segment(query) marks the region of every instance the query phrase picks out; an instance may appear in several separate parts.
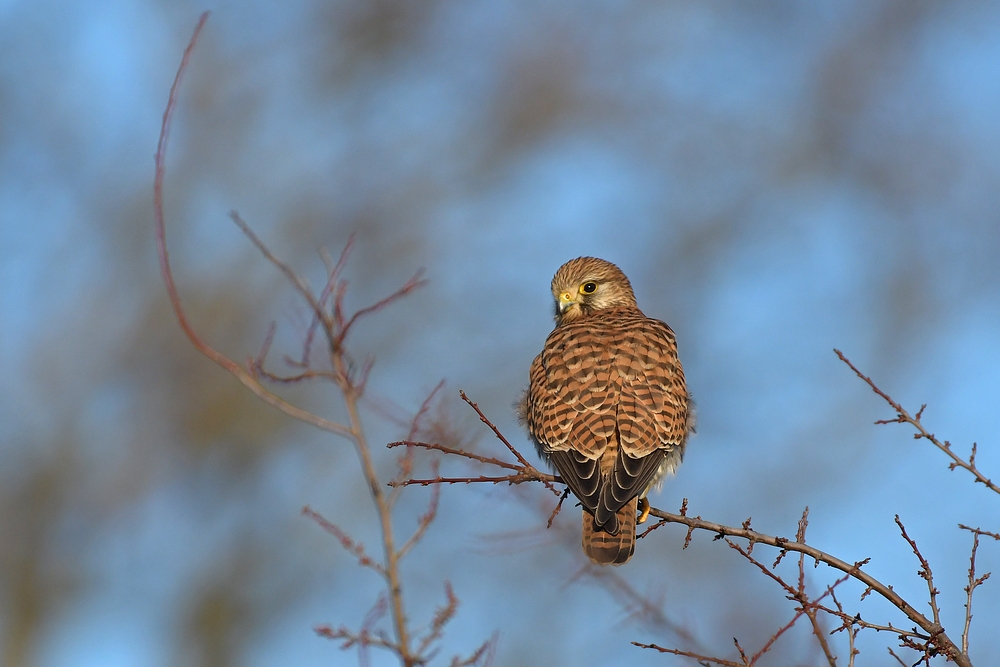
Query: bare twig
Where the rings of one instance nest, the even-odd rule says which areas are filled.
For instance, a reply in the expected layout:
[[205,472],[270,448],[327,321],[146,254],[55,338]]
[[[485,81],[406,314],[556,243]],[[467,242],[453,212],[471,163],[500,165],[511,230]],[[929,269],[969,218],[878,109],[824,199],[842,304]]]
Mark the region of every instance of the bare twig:
[[[356,322],[362,317],[379,311],[394,302],[404,297],[427,284],[427,281],[421,277],[424,271],[420,269],[400,288],[388,296],[367,307],[361,309],[354,313],[341,327],[340,334],[337,340],[337,344],[342,344]],[[337,309],[339,312],[339,304]]]
[[655,650],[664,653],[687,657],[697,660],[702,664],[715,664],[724,667],[746,667],[750,664],[745,660],[745,655],[743,662],[737,662],[698,654],[693,652],[659,646],[654,643],[646,644],[632,641],[632,645],[642,648]]
[[425,486],[444,484],[455,484],[488,483],[495,484],[506,483],[510,485],[531,482],[543,481],[539,476],[519,473],[511,475],[496,477],[483,476],[471,477],[438,477],[422,479],[417,478],[405,480],[401,482],[390,482],[389,486],[402,487],[414,485]]
[[976,588],[981,585],[990,577],[991,573],[988,572],[977,578],[976,575],[976,558],[979,542],[980,531],[973,531],[974,538],[970,558],[970,565],[968,573],[968,584],[964,589],[967,595],[965,607],[965,619],[962,637],[962,649],[963,653],[968,654],[969,646],[969,634],[972,617],[972,610],[973,594]]
[[[350,440],[353,444],[378,517],[383,546],[383,560],[378,562],[336,525],[306,507],[304,512],[335,537],[362,565],[379,573],[385,580],[386,590],[357,634],[343,628],[334,629],[327,626],[316,629],[320,634],[343,642],[343,647],[358,645],[362,662],[367,660],[365,650],[370,646],[385,648],[396,653],[404,667],[414,667],[427,661],[422,653],[430,644],[415,651],[407,624],[398,566],[400,560],[425,533],[436,512],[440,490],[434,489],[427,511],[420,519],[413,535],[400,549],[396,549],[391,515],[392,499],[385,492],[376,470],[358,409],[373,362],[370,357],[358,368],[344,350],[343,342],[359,319],[381,310],[424,284],[420,270],[400,288],[388,296],[347,316],[344,309],[347,282],[341,276],[352,242],[348,241],[338,261],[328,267],[327,281],[319,296],[315,296],[306,281],[273,254],[267,246],[234,210],[229,216],[269,262],[279,269],[311,309],[312,319],[304,338],[301,361],[285,359],[300,372],[290,376],[281,376],[265,371],[264,364],[274,337],[274,325],[270,327],[257,356],[249,358],[246,368],[216,350],[197,334],[183,309],[170,264],[166,243],[163,195],[167,144],[181,80],[208,15],[207,11],[201,17],[183,56],[168,98],[155,159],[154,200],[155,235],[162,275],[171,305],[181,328],[196,349],[230,373],[262,400],[294,418]],[[263,386],[261,379],[281,383],[292,383],[312,379],[332,381],[340,390],[348,417],[347,425],[327,420],[290,404]],[[310,363],[310,349],[317,328],[325,335],[328,351],[328,369],[313,369]],[[388,607],[395,638],[371,629]],[[435,616],[431,634],[436,638],[451,614]],[[456,657],[455,664],[472,664],[486,654],[488,643],[463,663]],[[410,461],[405,456],[401,467],[409,472]],[[423,407],[413,421],[413,433],[423,411]],[[454,609],[453,595],[448,587],[450,606]]]
[[[431,491],[431,495],[426,512],[418,518],[418,527],[411,536],[398,551],[398,558],[403,558],[423,537],[436,516],[439,503],[441,486],[436,484]],[[434,471],[437,472],[437,462],[434,463]],[[448,588],[449,594],[451,589],[449,584]]]
[[350,438],[352,434],[347,426],[320,417],[290,404],[263,387],[254,374],[216,350],[197,334],[189,322],[181,304],[180,296],[173,277],[166,245],[163,191],[166,169],[166,150],[173,113],[176,107],[180,84],[199,36],[210,14],[206,11],[201,16],[184,54],[168,98],[155,159],[154,200],[154,231],[163,280],[178,323],[195,348],[215,363],[229,372],[260,399],[294,418],[340,436]]
[[[389,497],[390,505],[394,505],[405,486],[402,482],[412,475],[415,447],[407,446],[404,453],[398,459],[398,473],[389,485],[395,487]],[[429,410],[435,397],[445,384],[445,380],[441,380],[427,396],[412,418],[406,440],[411,441],[415,438],[420,429],[421,420]]]
[[937,596],[939,592],[934,585],[933,580],[933,575],[929,563],[923,556],[919,550],[914,540],[909,537],[902,523],[898,514],[896,514],[894,519],[901,532],[902,537],[910,546],[913,552],[920,562],[921,568],[918,572],[918,576],[922,577],[927,582],[929,593],[929,599],[935,625],[940,626],[940,613],[937,601]]
[[843,607],[837,598],[836,593],[831,587],[827,587],[837,610],[837,615],[841,616],[844,621],[844,626],[833,632],[836,632],[842,629],[847,631],[849,646],[849,650],[848,667],[854,667],[855,658],[859,652],[855,647],[855,642],[858,634],[861,628],[855,627],[857,619],[850,618],[844,612]]
[[[417,447],[433,451],[437,451],[462,457],[482,463],[493,465],[512,471],[522,472],[527,468],[534,470],[530,465],[525,467],[510,463],[491,457],[484,456],[458,449],[435,443],[426,443],[414,441],[397,441],[386,444],[387,448],[392,448],[402,446],[413,447]],[[544,473],[539,473],[539,475],[544,475]]]
[[357,558],[360,565],[374,570],[385,577],[385,568],[379,563],[371,559],[364,550],[364,546],[360,543],[356,542],[340,528],[307,506],[303,508],[302,514],[312,519],[325,530],[336,537],[343,547]]
[[982,528],[973,528],[966,525],[959,523],[958,527],[964,530],[976,533],[981,536],[987,536],[999,541],[1000,541],[1000,534],[981,529]]
[[552,511],[547,521],[546,528],[551,528],[553,522],[561,509],[563,503],[570,494],[569,488],[567,487],[562,494],[553,510]]
[[[534,469],[520,453],[517,449],[513,447],[503,434],[499,430],[485,415],[480,409],[477,403],[470,400],[464,391],[460,391],[460,396],[477,414],[482,422],[488,426],[499,440],[507,447],[510,452],[514,454],[520,464],[526,469]],[[544,479],[540,479],[545,486],[557,496],[561,493],[554,487],[550,481]]]
[[[815,604],[809,602],[805,588],[805,554],[800,554],[798,561],[798,583],[795,594],[795,599],[801,603],[803,612],[808,618],[814,634],[827,660],[829,667],[837,667],[836,659],[826,638],[826,634],[819,621]],[[800,519],[796,536],[796,541],[804,544],[808,522],[809,509],[807,505]],[[828,594],[832,595],[835,587],[847,580],[848,576],[846,575],[830,586],[827,590],[817,601]],[[749,528],[750,520],[748,519],[744,527]],[[748,551],[752,549],[752,542]]]
[[984,484],[988,488],[996,493],[1000,494],[1000,487],[983,474],[975,465],[976,447],[974,443],[968,460],[964,460],[953,451],[949,441],[941,441],[933,434],[927,431],[920,420],[926,405],[922,405],[919,411],[913,416],[874,383],[872,379],[861,372],[840,350],[834,349],[838,357],[853,370],[855,374],[867,384],[871,389],[888,403],[897,414],[894,419],[884,420],[877,420],[875,424],[904,423],[913,426],[917,431],[914,435],[915,439],[926,439],[947,455],[953,461],[949,465],[949,469],[963,468],[972,474],[975,478],[975,482]]
[[907,663],[902,660],[891,648],[887,648],[889,653],[902,667],[911,667]]
[[667,513],[655,508],[650,513],[666,522],[684,525],[690,529],[707,531],[717,535],[737,537],[774,547],[786,551],[801,553],[844,573],[865,584],[905,614],[909,619],[926,632],[926,636],[934,646],[938,646],[938,652],[948,656],[962,667],[971,667],[968,657],[963,654],[958,647],[947,635],[939,623],[924,616],[891,588],[861,569],[865,561],[861,561],[851,564],[806,544],[741,528],[735,528],[695,518]]
[[333,640],[342,640],[341,649],[348,649],[356,645],[363,646],[372,646],[384,648],[395,652],[399,649],[396,644],[384,636],[365,632],[355,633],[343,626],[335,629],[325,625],[315,628],[316,633],[321,636]]

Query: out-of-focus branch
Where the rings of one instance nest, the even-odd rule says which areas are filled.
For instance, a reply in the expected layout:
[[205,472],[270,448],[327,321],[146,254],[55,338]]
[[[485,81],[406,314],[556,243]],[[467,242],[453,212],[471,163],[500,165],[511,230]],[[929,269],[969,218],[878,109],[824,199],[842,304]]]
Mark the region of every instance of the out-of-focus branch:
[[[341,277],[352,242],[348,241],[337,263],[327,262],[328,272],[325,286],[317,297],[306,282],[287,264],[278,259],[235,210],[229,216],[265,258],[281,272],[307,304],[313,317],[303,341],[301,361],[285,360],[298,371],[288,377],[265,371],[265,363],[276,330],[272,324],[256,357],[249,357],[246,368],[214,349],[195,330],[184,311],[172,273],[166,243],[163,198],[167,141],[179,86],[194,47],[209,15],[205,12],[200,19],[183,56],[168,99],[155,160],[154,200],[155,234],[163,279],[179,325],[196,349],[237,378],[260,399],[293,417],[352,441],[377,514],[383,546],[382,563],[375,560],[342,529],[307,507],[303,512],[336,537],[343,547],[357,558],[359,564],[374,571],[384,579],[386,590],[357,632],[325,626],[317,629],[318,634],[342,641],[342,648],[358,646],[362,662],[366,662],[368,646],[380,647],[395,653],[404,667],[426,664],[432,644],[440,638],[444,626],[451,618],[458,603],[448,584],[446,610],[435,615],[429,634],[415,647],[406,617],[398,561],[424,536],[437,511],[439,491],[434,489],[427,511],[419,520],[414,534],[397,550],[392,521],[392,507],[396,496],[387,494],[377,472],[358,408],[373,362],[370,358],[358,368],[344,348],[344,341],[360,318],[377,313],[425,284],[420,271],[390,295],[347,316],[344,305],[348,282]],[[348,418],[348,424],[329,421],[288,403],[263,386],[262,380],[284,384],[314,379],[327,380],[338,386]],[[311,366],[311,346],[317,330],[321,330],[327,342],[326,368],[316,369]],[[394,637],[372,627],[389,608]],[[472,664],[488,653],[489,641],[470,658],[453,660],[453,664]],[[399,461],[400,471],[412,470],[412,447]],[[418,422],[433,396],[433,391],[413,420],[412,438]]]
[[[439,504],[441,486],[434,486],[431,492],[431,495],[426,512],[418,518],[418,525],[414,532],[398,551],[398,557],[402,558],[421,540],[436,516]],[[435,472],[437,468],[437,461],[434,465]]]
[[977,444],[973,443],[968,461],[964,459],[954,452],[949,441],[941,441],[933,434],[927,431],[921,421],[921,417],[927,405],[923,404],[914,416],[912,415],[876,385],[870,377],[863,374],[839,349],[833,349],[838,357],[853,370],[855,374],[867,384],[873,391],[887,402],[897,414],[895,418],[887,420],[877,420],[875,424],[888,424],[892,423],[909,424],[917,430],[913,437],[917,439],[926,439],[947,455],[953,461],[949,465],[949,469],[963,468],[972,474],[975,478],[975,482],[984,484],[988,488],[996,493],[1000,494],[1000,487],[978,469],[975,462],[977,451]]
[[712,664],[719,665],[723,667],[750,667],[751,663],[746,660],[745,652],[741,648],[735,638],[734,641],[744,660],[737,662],[719,658],[707,656],[692,652],[683,650],[660,646],[654,643],[645,644],[637,642],[630,642],[635,646],[646,649],[652,649],[664,653],[687,657],[697,660],[702,665],[708,665]]
[[354,541],[347,533],[308,506],[303,508],[302,514],[310,518],[332,535],[340,542],[344,549],[356,557],[360,565],[374,570],[384,577],[386,573],[384,566],[368,556],[362,544]]
[[213,348],[195,331],[184,312],[169,261],[169,256],[166,244],[163,192],[166,169],[166,151],[173,113],[176,107],[180,84],[199,36],[209,16],[209,12],[205,12],[201,16],[183,56],[170,92],[166,109],[164,113],[155,161],[154,204],[155,236],[163,280],[178,322],[186,336],[200,352],[233,375],[260,399],[294,418],[340,436],[350,438],[352,434],[349,427],[320,417],[290,404],[265,388],[254,374]]

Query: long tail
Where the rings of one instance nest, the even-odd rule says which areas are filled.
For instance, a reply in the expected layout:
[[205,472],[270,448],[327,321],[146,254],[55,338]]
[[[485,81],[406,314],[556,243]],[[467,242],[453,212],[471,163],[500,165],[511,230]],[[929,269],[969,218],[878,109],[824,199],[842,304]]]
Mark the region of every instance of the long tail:
[[603,531],[596,525],[593,515],[586,511],[583,512],[582,546],[585,553],[592,562],[603,565],[608,564],[620,565],[628,562],[634,552],[636,537],[636,526],[637,498],[633,498],[616,513],[618,528],[617,534],[613,534]]

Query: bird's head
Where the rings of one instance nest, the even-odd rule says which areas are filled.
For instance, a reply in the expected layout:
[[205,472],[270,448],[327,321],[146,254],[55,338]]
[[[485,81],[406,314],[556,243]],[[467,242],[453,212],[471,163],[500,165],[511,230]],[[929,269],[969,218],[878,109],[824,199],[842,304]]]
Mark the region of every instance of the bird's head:
[[569,261],[559,268],[552,281],[552,292],[555,299],[555,317],[558,324],[568,322],[604,309],[620,307],[637,307],[635,296],[628,279],[617,266],[607,261],[592,257],[581,257]]

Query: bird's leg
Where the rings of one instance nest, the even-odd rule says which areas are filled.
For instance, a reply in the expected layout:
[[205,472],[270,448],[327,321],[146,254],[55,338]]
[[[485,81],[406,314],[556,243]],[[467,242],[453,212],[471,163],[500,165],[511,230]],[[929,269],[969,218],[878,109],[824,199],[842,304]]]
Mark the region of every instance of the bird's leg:
[[644,497],[639,499],[638,504],[638,508],[640,512],[639,516],[636,523],[641,524],[647,520],[650,513],[651,506],[647,498]]

